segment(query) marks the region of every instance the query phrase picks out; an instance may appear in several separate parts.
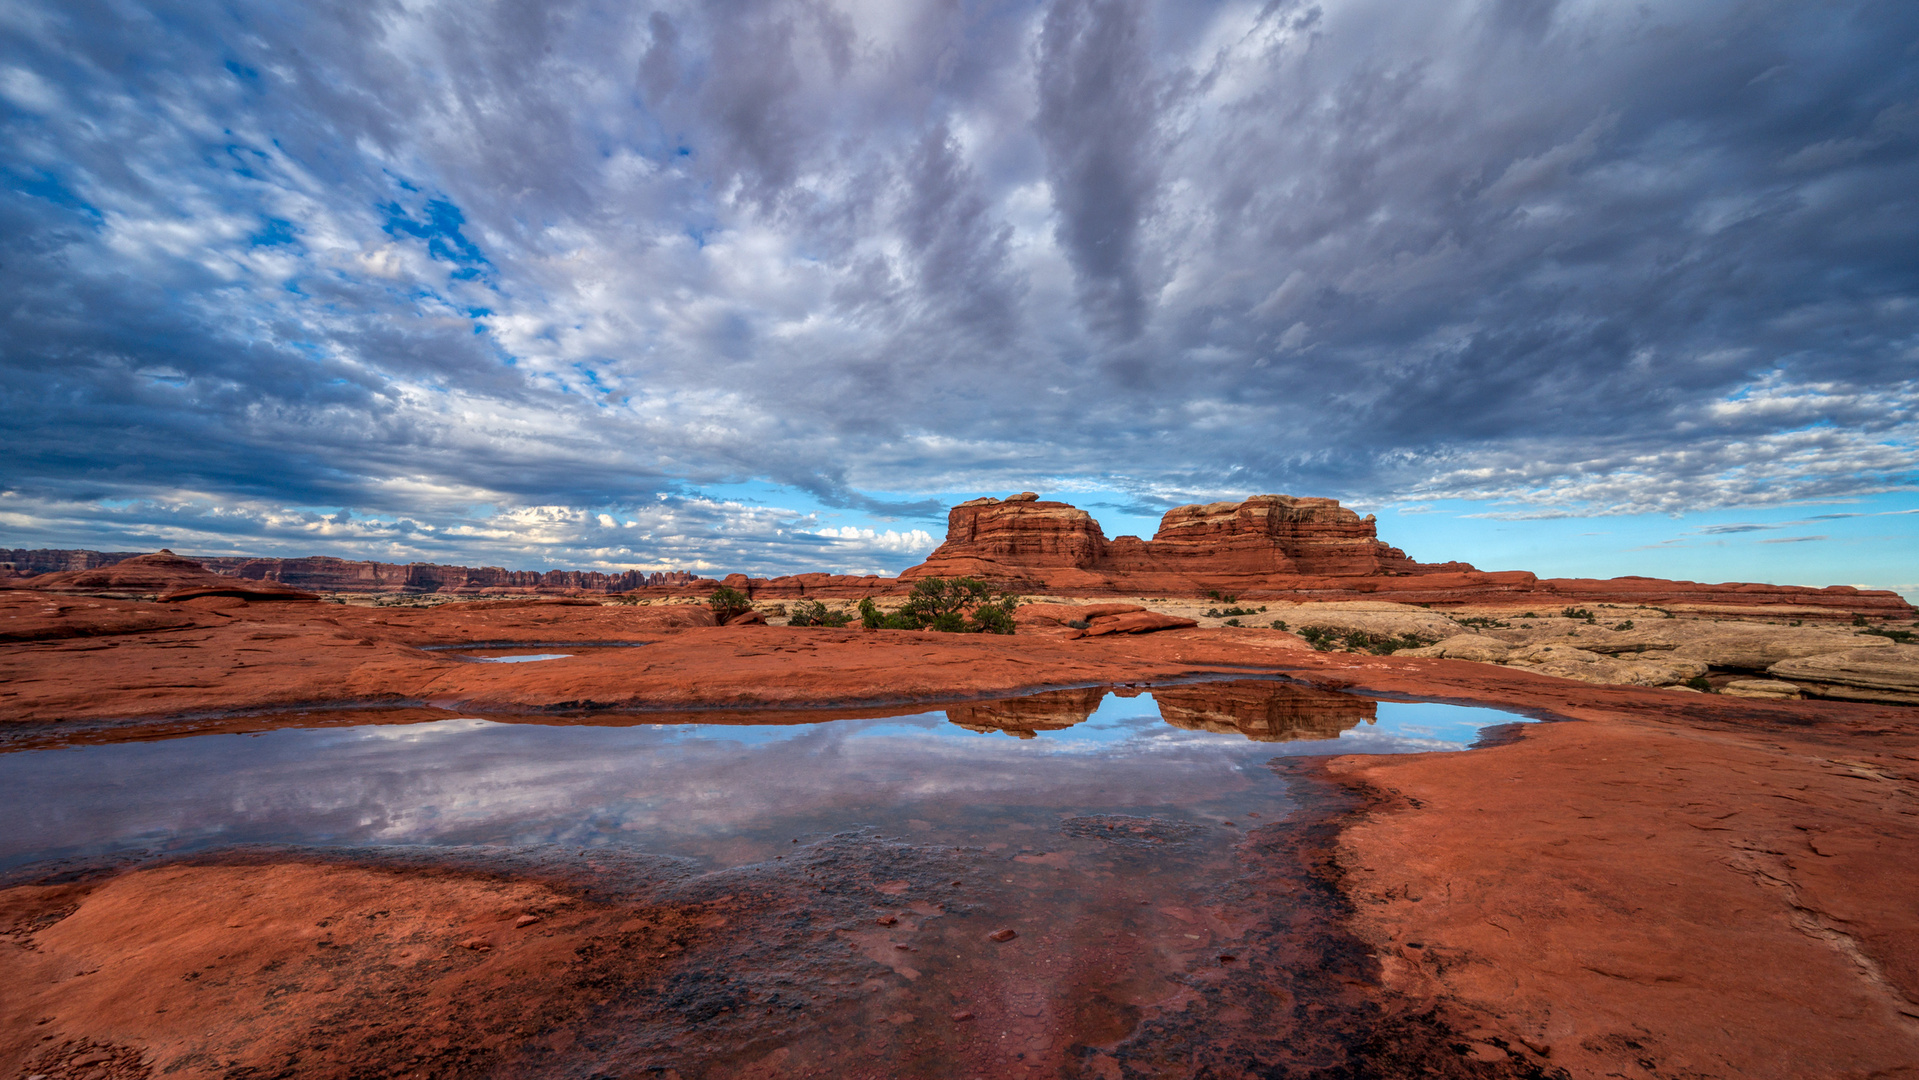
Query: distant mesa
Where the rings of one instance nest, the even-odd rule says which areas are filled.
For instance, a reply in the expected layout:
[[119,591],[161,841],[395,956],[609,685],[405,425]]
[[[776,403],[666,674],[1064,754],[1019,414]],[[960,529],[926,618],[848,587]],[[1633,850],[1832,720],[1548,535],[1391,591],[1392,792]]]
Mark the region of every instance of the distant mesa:
[[[261,558],[242,556],[192,559],[195,566],[224,577],[318,593],[481,595],[499,593],[622,593],[650,590],[669,592],[697,587],[713,588],[714,582],[685,571],[628,571],[617,573],[572,570],[524,571],[419,563],[399,564],[374,561],[351,561],[333,557]],[[16,587],[25,587],[24,578],[118,566],[136,557],[134,553],[108,553],[79,550],[0,550],[0,576]]]
[[255,602],[316,602],[318,595],[275,582],[242,580],[214,573],[197,561],[176,555],[164,548],[159,552],[134,556],[105,566],[39,575],[20,583],[16,587],[48,592],[112,597],[153,598],[170,602],[208,598],[224,598]]

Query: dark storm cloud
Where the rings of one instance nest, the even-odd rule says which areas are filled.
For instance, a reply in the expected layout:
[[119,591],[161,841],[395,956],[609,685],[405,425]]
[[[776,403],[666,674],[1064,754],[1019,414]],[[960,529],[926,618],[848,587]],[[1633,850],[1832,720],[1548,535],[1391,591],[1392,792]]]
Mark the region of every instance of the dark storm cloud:
[[1160,114],[1140,6],[1123,0],[1058,0],[1045,17],[1039,47],[1037,135],[1046,148],[1059,239],[1077,273],[1082,310],[1090,326],[1125,341],[1139,334],[1146,313],[1138,263],[1137,235],[1147,220],[1157,185],[1160,160],[1155,136]]
[[[1217,4],[1072,0],[1032,4],[760,2],[639,6],[596,3],[101,5],[75,0],[0,9],[0,454],[0,520],[17,541],[73,543],[147,522],[206,536],[408,545],[415,551],[558,551],[612,559],[600,523],[716,483],[768,480],[829,506],[928,523],[938,501],[886,493],[1103,486],[1136,510],[1253,491],[1510,500],[1515,516],[1760,504],[1913,485],[1919,458],[1919,10],[1907,4],[1469,2]],[[760,567],[813,557],[765,530],[726,531],[744,511],[683,519],[717,545],[764,544]],[[907,540],[834,535],[835,565],[904,565]]]

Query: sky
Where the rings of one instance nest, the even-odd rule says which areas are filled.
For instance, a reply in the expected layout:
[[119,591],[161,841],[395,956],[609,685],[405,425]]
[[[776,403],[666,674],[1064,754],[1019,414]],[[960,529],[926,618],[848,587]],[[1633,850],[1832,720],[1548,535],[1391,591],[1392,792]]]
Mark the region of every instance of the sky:
[[1168,507],[1270,492],[1333,497],[1380,518],[1381,537],[1421,559],[1574,574],[1919,587],[1919,4],[1486,0],[1267,2],[870,0],[182,2],[0,1],[0,546],[334,556],[528,567],[894,572],[939,542],[953,501],[1032,490],[1089,508],[1111,534],[1148,534]]

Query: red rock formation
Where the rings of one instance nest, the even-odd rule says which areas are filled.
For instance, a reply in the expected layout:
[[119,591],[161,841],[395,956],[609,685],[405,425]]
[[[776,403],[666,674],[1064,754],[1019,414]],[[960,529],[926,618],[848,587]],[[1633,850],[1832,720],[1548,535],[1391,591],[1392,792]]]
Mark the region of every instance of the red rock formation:
[[1173,508],[1150,542],[1124,536],[1108,541],[1096,521],[1079,508],[1024,493],[1006,500],[976,499],[952,508],[947,539],[923,564],[903,572],[895,589],[925,577],[978,576],[1019,592],[1084,596],[1198,596],[1214,590],[1244,599],[1336,600],[1364,598],[1427,605],[1506,605],[1547,609],[1592,602],[1775,610],[1786,606],[1803,617],[1845,619],[1860,614],[1911,619],[1916,613],[1898,594],[1839,586],[1820,589],[1759,584],[1705,584],[1638,577],[1611,579],[1542,579],[1526,571],[1483,572],[1463,562],[1420,564],[1377,538],[1372,516],[1361,518],[1332,499],[1261,495],[1246,500]]
[[1198,626],[1197,620],[1153,612],[1134,604],[1109,604],[1077,605],[1041,603],[1021,605],[1015,612],[1016,632],[1045,634],[1070,638],[1101,636],[1114,633],[1135,634]]
[[[290,558],[236,557],[206,557],[195,561],[209,572],[249,581],[273,582],[315,592],[364,593],[449,593],[578,592],[671,594],[714,584],[687,571],[610,573],[575,570],[525,571],[420,563],[398,564],[373,561],[353,561],[325,556]],[[0,552],[0,578],[74,572],[111,567],[137,557],[137,553],[109,553],[86,550],[18,549]]]
[[0,577],[9,573],[21,577],[29,577],[50,573],[72,572],[108,566],[136,556],[139,552],[102,552],[80,549],[14,549],[0,551]]
[[921,565],[901,574],[902,582],[928,576],[978,576],[1033,584],[1055,591],[1202,593],[1206,588],[1244,589],[1278,576],[1371,577],[1475,572],[1466,564],[1421,565],[1377,539],[1371,517],[1364,519],[1330,499],[1264,495],[1242,501],[1178,507],[1168,512],[1151,542],[1125,536],[1109,541],[1089,514],[1065,503],[1040,500],[1031,492],[1006,500],[980,499],[961,504],[950,511],[948,539]]
[[320,592],[397,592],[473,594],[483,592],[543,591],[626,592],[644,589],[670,589],[692,583],[694,576],[686,571],[666,572],[627,571],[619,574],[578,570],[511,571],[496,567],[477,568],[423,563],[398,564],[319,557],[283,559],[234,557],[204,560],[212,571],[250,580],[270,580]]
[[94,569],[40,575],[18,584],[18,588],[34,591],[102,596],[151,597],[172,601],[218,596],[253,601],[317,601],[319,596],[274,582],[241,580],[212,573],[198,562],[163,551],[137,556]]

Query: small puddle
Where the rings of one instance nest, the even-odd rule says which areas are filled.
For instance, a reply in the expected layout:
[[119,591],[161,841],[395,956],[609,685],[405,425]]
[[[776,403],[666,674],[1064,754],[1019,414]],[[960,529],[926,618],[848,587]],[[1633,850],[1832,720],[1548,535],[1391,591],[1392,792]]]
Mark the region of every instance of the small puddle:
[[[1313,755],[1466,750],[1486,728],[1527,719],[1487,708],[1379,700],[1243,678],[1147,689],[1087,687],[887,716],[776,723],[614,721],[507,723],[477,718],[347,724],[69,747],[0,753],[0,867],[265,843],[350,848],[541,850],[597,868],[596,860],[639,855],[675,857],[716,882],[745,873],[805,884],[812,927],[765,970],[811,962],[815,1013],[780,1034],[791,1068],[848,1075],[957,1076],[1105,1074],[1088,1055],[1110,1054],[1113,1067],[1177,1041],[1224,1039],[1203,1017],[1243,1017],[1272,997],[1276,966],[1308,968],[1284,891],[1250,885],[1283,844],[1247,838],[1299,808],[1279,758]],[[685,1075],[737,1075],[733,1048],[771,1037],[757,1028],[659,1037],[657,1056],[607,1064],[682,1069]],[[966,1042],[964,1053],[934,1050],[933,1026]],[[772,976],[739,960],[741,985]],[[899,880],[865,883],[890,858]],[[726,1023],[773,1024],[743,1012]],[[474,658],[519,663],[552,655]]]
[[521,663],[547,661],[567,658],[573,654],[561,653],[534,653],[530,654],[511,654],[496,656],[473,656],[454,654],[454,658],[479,663]]

